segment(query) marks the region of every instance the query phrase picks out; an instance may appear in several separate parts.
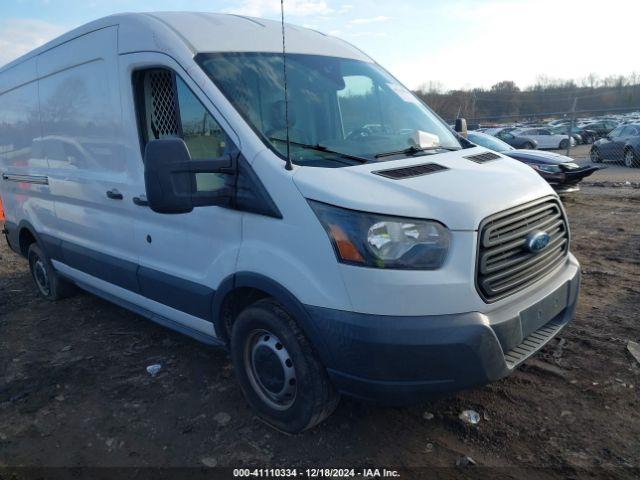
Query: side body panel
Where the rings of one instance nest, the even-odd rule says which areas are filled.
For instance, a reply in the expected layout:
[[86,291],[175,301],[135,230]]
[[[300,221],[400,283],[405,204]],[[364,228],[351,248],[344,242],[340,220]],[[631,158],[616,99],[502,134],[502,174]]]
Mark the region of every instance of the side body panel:
[[[37,56],[38,66],[42,131],[41,148],[48,161],[51,197],[55,203],[57,222],[55,237],[62,242],[63,262],[72,267],[82,269],[99,277],[104,270],[113,283],[134,291],[138,290],[136,275],[137,254],[132,236],[134,207],[131,203],[132,192],[136,191],[122,142],[123,128],[117,72],[117,27],[109,27],[85,35]],[[109,198],[106,192],[112,192],[116,198]]]
[[42,152],[37,147],[41,132],[39,117],[37,72],[35,59],[30,59],[0,73],[0,176],[0,192],[7,221],[15,223],[26,220],[39,230],[45,233],[54,228],[55,220],[54,206],[49,193],[48,176],[48,163]]

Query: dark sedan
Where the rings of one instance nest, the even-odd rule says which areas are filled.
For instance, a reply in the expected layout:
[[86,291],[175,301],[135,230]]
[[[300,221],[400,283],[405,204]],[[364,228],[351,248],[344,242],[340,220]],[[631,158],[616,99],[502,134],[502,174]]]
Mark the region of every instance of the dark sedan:
[[518,136],[513,134],[508,131],[503,130],[495,134],[495,137],[499,139],[503,142],[517,149],[536,149],[538,145],[537,141],[531,138],[524,136]]
[[591,123],[582,126],[583,129],[595,132],[596,136],[596,139],[604,137],[607,135],[618,126],[618,123],[611,120],[605,120]]
[[599,169],[594,166],[580,167],[569,157],[555,153],[537,150],[519,150],[492,136],[477,132],[468,132],[468,140],[487,149],[493,150],[527,164],[536,171],[560,194],[572,192],[579,190],[578,183],[583,179]]
[[640,124],[631,124],[629,125],[621,125],[616,128],[606,136],[593,144],[590,154],[591,160],[595,163],[599,163],[604,160],[623,161],[626,167],[640,167]]

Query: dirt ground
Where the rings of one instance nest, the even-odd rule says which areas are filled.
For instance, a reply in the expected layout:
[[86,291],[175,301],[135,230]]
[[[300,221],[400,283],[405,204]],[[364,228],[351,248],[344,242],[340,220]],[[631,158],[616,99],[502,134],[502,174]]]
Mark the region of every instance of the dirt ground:
[[[481,466],[520,468],[537,477],[560,478],[604,475],[619,478],[637,478],[640,461],[640,366],[626,350],[627,340],[640,341],[640,189],[587,187],[566,202],[573,234],[572,249],[584,267],[583,288],[575,321],[554,341],[510,377],[480,389],[464,392],[447,399],[406,408],[380,408],[344,399],[333,416],[313,430],[294,437],[277,433],[256,419],[242,397],[226,354],[166,329],[86,293],[52,304],[36,296],[25,262],[0,242],[0,458],[0,466],[258,466],[308,467],[335,466],[454,467],[459,456],[469,455],[479,466],[439,470],[443,476],[482,471]],[[457,417],[465,409],[474,409],[482,416],[478,427],[465,426]],[[145,367],[159,362],[163,367],[153,379]]]

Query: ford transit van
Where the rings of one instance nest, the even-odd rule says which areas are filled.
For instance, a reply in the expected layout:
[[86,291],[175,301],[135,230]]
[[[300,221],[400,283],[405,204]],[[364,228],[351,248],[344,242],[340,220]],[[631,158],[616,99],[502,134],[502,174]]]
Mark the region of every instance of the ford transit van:
[[309,29],[286,25],[287,54],[283,56],[279,22],[238,16],[195,13],[152,13],[114,15],[76,29],[0,69],[0,189],[6,216],[4,233],[12,249],[27,258],[37,289],[47,299],[58,300],[79,287],[201,341],[228,348],[244,395],[261,418],[280,430],[296,433],[319,423],[333,411],[341,394],[385,404],[406,404],[503,378],[556,335],[573,317],[579,290],[580,267],[569,251],[570,233],[564,209],[553,189],[528,166],[468,142],[366,54],[346,42]]

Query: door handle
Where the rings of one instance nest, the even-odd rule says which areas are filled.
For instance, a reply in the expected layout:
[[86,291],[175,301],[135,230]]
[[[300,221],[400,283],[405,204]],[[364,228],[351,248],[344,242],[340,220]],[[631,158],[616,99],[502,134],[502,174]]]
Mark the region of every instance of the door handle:
[[147,206],[149,205],[145,195],[141,195],[139,196],[133,197],[133,202],[135,205],[142,206]]
[[111,199],[117,200],[121,200],[123,199],[123,195],[116,189],[111,189],[106,192],[107,197]]

